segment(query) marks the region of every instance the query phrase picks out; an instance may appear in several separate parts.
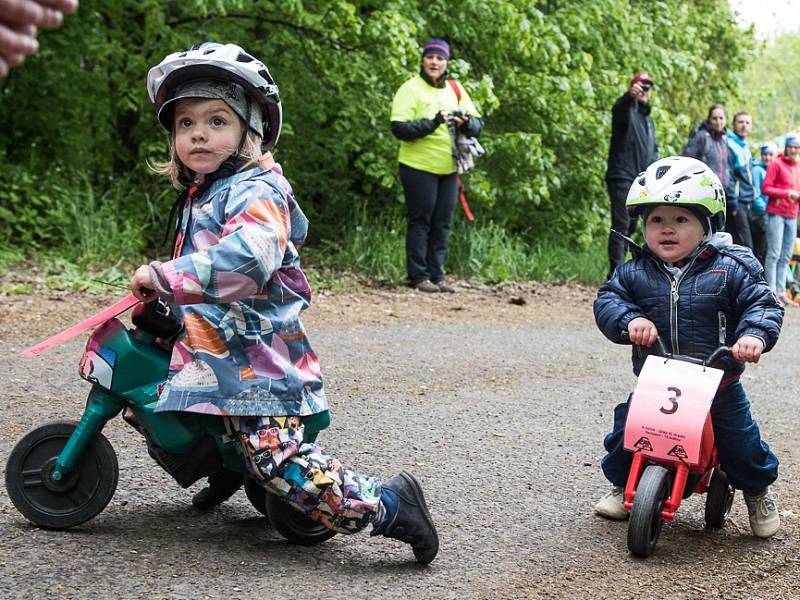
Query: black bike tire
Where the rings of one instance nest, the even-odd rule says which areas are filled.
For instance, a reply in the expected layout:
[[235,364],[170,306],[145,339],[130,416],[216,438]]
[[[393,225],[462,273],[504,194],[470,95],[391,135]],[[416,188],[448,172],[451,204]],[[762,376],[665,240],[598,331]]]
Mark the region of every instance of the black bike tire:
[[659,465],[648,465],[645,470],[637,487],[629,520],[627,539],[628,548],[632,554],[642,557],[649,557],[654,552],[663,524],[660,514],[665,501],[669,494],[670,484],[669,470]]
[[57,458],[78,423],[70,421],[59,421],[45,424],[29,432],[15,446],[10,454],[6,467],[5,482],[9,498],[24,517],[37,526],[50,529],[64,529],[82,524],[96,516],[107,506],[114,494],[118,483],[119,469],[116,452],[102,433],[97,433],[89,443],[75,468],[65,479],[72,481],[70,488],[63,491],[50,489],[45,483],[44,466]]
[[336,532],[309,518],[293,508],[286,502],[273,493],[267,493],[265,505],[268,518],[275,531],[291,543],[304,546],[313,546],[321,543],[333,537]]
[[707,527],[717,529],[723,528],[730,514],[734,500],[735,490],[731,485],[725,472],[717,465],[712,476],[707,493],[705,508],[705,520]]

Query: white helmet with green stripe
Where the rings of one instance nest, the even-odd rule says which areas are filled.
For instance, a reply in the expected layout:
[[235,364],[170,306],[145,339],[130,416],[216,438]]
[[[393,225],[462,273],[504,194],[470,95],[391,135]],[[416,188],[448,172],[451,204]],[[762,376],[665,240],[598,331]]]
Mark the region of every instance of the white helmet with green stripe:
[[725,222],[726,202],[722,185],[716,174],[704,163],[694,158],[679,156],[673,156],[661,159],[653,163],[635,179],[629,191],[626,203],[629,213],[633,216],[638,216],[644,208],[662,205],[680,206],[694,211],[699,210],[709,218],[713,233],[722,230]]

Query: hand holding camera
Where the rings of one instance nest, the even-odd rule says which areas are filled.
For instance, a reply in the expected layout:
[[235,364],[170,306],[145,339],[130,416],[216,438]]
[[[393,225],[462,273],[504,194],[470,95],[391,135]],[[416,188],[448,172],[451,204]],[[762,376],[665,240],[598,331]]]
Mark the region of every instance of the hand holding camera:
[[453,124],[458,127],[465,123],[469,118],[467,112],[459,108],[451,110],[447,113],[446,118],[448,124]]

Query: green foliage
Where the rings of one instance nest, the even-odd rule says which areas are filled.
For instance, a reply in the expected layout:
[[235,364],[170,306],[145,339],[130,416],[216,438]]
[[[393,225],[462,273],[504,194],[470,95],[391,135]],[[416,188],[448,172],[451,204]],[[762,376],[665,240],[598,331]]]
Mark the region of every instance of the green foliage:
[[[312,222],[310,248],[323,239],[328,249],[348,237],[355,241],[345,248],[354,270],[365,269],[381,280],[396,281],[404,263],[402,245],[369,244],[358,250],[357,238],[380,241],[373,231],[402,235],[396,217],[401,196],[396,163],[397,142],[387,126],[392,97],[398,86],[418,70],[421,44],[432,35],[448,37],[452,47],[451,75],[462,82],[486,120],[483,142],[489,153],[464,180],[477,215],[487,248],[509,243],[510,254],[524,251],[513,239],[560,240],[567,247],[585,251],[608,229],[607,200],[603,180],[610,127],[610,108],[636,70],[648,70],[657,80],[654,115],[662,155],[681,151],[691,125],[703,117],[709,104],[733,98],[754,48],[752,33],[738,30],[726,0],[596,0],[588,3],[569,0],[429,0],[423,4],[409,0],[192,0],[188,2],[145,0],[83,0],[78,13],[67,18],[63,29],[41,34],[41,51],[9,76],[0,90],[0,156],[7,168],[0,177],[0,243],[36,248],[76,247],[78,254],[112,262],[142,248],[129,238],[137,232],[154,253],[170,204],[168,185],[149,172],[146,164],[166,157],[166,136],[157,123],[144,86],[146,71],[168,53],[208,39],[239,43],[266,61],[280,87],[286,121],[277,156]],[[529,272],[530,257],[513,258],[523,266],[483,261],[485,272],[467,266],[480,258],[453,245],[457,268],[488,280]],[[107,218],[109,241],[101,245],[98,233]],[[93,216],[80,207],[93,201]],[[54,201],[72,198],[53,211]],[[390,257],[396,266],[384,271]]]
[[[510,233],[508,228],[497,223],[470,223],[458,214],[451,232],[446,270],[473,281],[485,283],[532,280],[575,281],[598,284],[607,269],[606,238],[595,238],[582,247],[575,247],[567,240],[551,238],[542,240]],[[325,242],[320,249],[306,249],[306,255],[314,266],[313,273],[350,272],[368,280],[387,285],[402,285],[405,281],[405,227],[403,217],[397,212],[389,212],[376,221],[368,221],[364,213],[358,216],[354,225],[346,230],[337,242]],[[327,287],[335,286],[335,279],[324,275],[313,283]]]
[[757,58],[746,72],[741,99],[746,110],[750,111],[753,117],[753,129],[751,137],[756,143],[768,141],[792,131],[800,131],[800,33],[781,35],[767,43]]

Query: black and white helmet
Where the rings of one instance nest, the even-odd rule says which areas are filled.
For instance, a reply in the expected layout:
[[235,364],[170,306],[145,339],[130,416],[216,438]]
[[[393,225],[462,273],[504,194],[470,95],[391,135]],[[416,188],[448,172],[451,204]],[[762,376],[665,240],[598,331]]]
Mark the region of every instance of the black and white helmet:
[[[155,107],[162,126],[171,132],[174,104],[178,99],[188,97],[218,97],[224,100],[237,96],[237,85],[242,87],[246,97],[251,100],[238,107],[236,102],[229,103],[250,128],[262,137],[262,147],[265,151],[273,148],[279,139],[282,123],[282,112],[278,89],[265,64],[246,52],[239,45],[206,42],[188,50],[170,54],[148,72],[147,85],[149,96]],[[219,91],[219,95],[204,95],[197,84],[202,82],[224,82],[232,84],[227,92]]]

